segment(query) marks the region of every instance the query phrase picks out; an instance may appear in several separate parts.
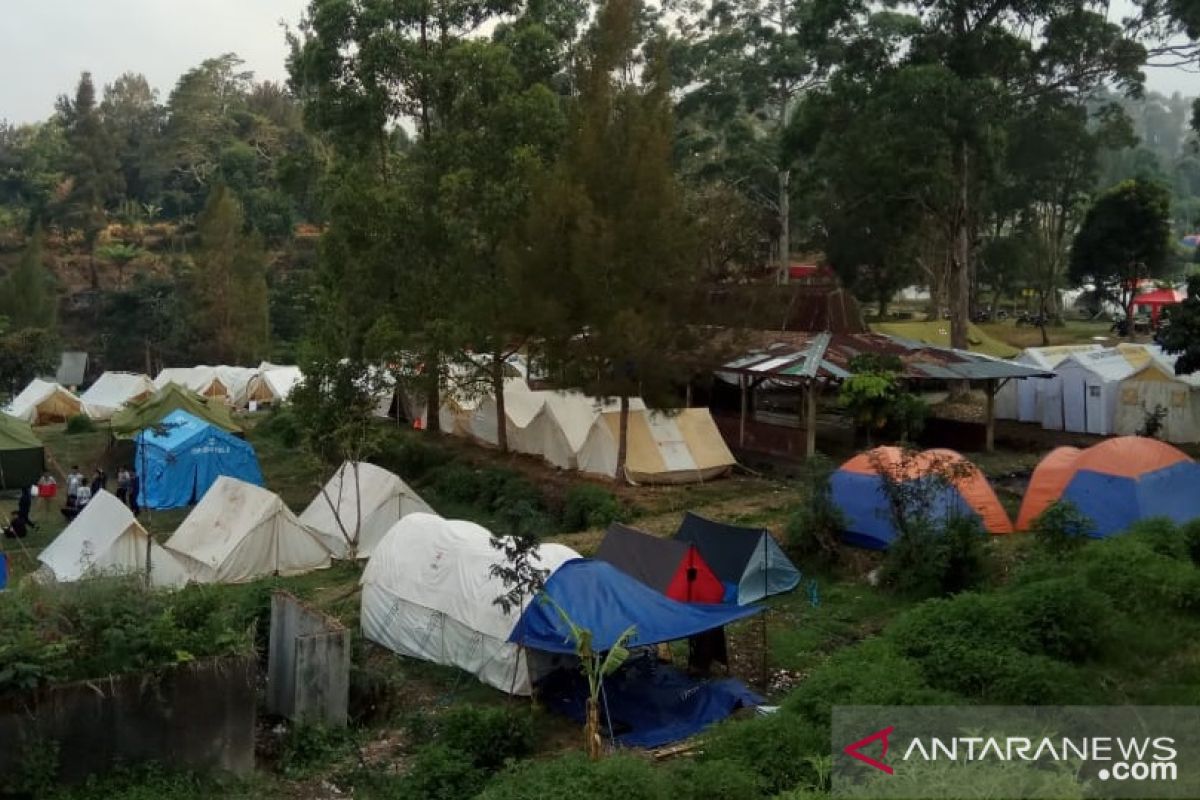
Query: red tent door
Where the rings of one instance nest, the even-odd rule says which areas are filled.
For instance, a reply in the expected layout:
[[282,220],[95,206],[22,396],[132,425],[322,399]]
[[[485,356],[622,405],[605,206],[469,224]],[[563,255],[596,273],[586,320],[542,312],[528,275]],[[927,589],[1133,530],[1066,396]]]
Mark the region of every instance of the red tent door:
[[689,546],[686,553],[665,593],[670,597],[681,602],[708,603],[721,603],[724,596],[724,587],[716,575],[700,555],[695,546]]

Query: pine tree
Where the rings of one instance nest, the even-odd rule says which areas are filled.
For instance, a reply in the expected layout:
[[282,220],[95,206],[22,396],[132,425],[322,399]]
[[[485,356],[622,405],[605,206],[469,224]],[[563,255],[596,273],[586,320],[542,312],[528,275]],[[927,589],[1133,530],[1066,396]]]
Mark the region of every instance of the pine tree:
[[43,234],[39,226],[34,232],[17,266],[0,285],[0,316],[6,317],[9,330],[37,329],[53,331],[57,322],[57,300],[53,288],[53,278],[46,269],[43,258]]
[[262,241],[257,235],[245,234],[242,210],[230,190],[222,184],[216,184],[212,190],[204,210],[197,223],[199,247],[194,259],[195,269],[192,284],[195,332],[199,350],[218,363],[247,364],[259,361],[268,354],[269,336],[269,300],[266,279],[267,256]]
[[95,263],[94,250],[100,234],[107,225],[106,209],[123,192],[124,184],[115,146],[103,123],[97,106],[95,89],[90,73],[83,72],[73,101],[65,97],[59,99],[58,108],[66,126],[66,136],[71,152],[67,170],[71,185],[64,202],[65,218],[67,225],[81,232],[88,253],[92,289],[99,289],[99,281]]

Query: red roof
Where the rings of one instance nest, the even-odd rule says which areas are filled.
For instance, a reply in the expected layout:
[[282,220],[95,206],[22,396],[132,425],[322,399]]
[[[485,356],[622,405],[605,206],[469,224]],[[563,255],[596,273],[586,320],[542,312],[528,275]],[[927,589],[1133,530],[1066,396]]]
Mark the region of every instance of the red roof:
[[1168,305],[1181,303],[1187,297],[1186,293],[1178,290],[1167,288],[1169,289],[1159,289],[1146,293],[1135,296],[1133,300],[1133,304],[1138,305]]

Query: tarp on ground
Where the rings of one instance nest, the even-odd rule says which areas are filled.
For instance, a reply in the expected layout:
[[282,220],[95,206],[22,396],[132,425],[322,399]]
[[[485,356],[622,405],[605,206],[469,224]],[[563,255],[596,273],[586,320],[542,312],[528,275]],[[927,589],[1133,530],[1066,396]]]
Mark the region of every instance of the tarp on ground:
[[719,603],[724,599],[725,587],[700,554],[695,546],[683,540],[659,537],[619,523],[613,523],[608,528],[595,556],[597,560],[605,561],[657,591],[680,602]]
[[183,507],[197,502],[221,476],[234,477],[261,487],[264,482],[255,451],[249,443],[207,422],[180,410],[167,415],[159,424],[162,429],[150,428],[139,433],[136,439],[136,468],[141,477],[141,506],[154,509],[167,509]]
[[935,449],[909,454],[897,447],[879,447],[851,458],[835,471],[830,480],[832,499],[844,518],[843,540],[852,545],[878,550],[887,549],[899,534],[894,525],[885,480],[917,485],[903,490],[914,496],[928,497],[930,515],[935,522],[955,517],[973,517],[990,534],[1007,534],[1013,531],[1010,519],[983,472],[957,452],[945,449]]
[[318,535],[302,524],[277,495],[267,490],[234,478],[221,476],[166,543],[166,548],[179,557],[191,580],[200,583],[242,583],[273,575],[288,576],[330,567],[330,554]]
[[301,522],[317,532],[335,557],[344,559],[347,549],[347,536],[353,537],[357,529],[357,558],[368,558],[390,528],[403,517],[416,512],[432,513],[430,506],[396,474],[372,464],[345,462],[337,470],[300,516]]
[[151,585],[158,587],[180,587],[187,582],[188,574],[176,557],[154,542],[126,505],[106,491],[100,490],[86,506],[38,557],[58,582],[71,582],[93,577],[123,575],[145,575],[147,550],[149,544]]
[[134,373],[109,371],[102,374],[80,397],[86,414],[94,420],[109,420],[121,409],[130,403],[142,401],[153,395],[156,391],[153,383],[147,375]]
[[177,410],[184,411],[230,433],[241,434],[243,430],[233,419],[227,406],[219,399],[205,398],[179,385],[168,384],[144,401],[130,404],[113,415],[110,425],[114,436],[123,439],[131,439],[142,430],[155,425]]
[[[625,478],[636,484],[677,484],[699,482],[725,475],[736,462],[719,432],[708,408],[686,408],[674,413],[649,410],[636,412],[631,409],[628,418]],[[620,438],[620,411],[608,411],[598,415],[583,446],[576,456],[580,471],[612,477],[616,475],[618,446]]]
[[59,384],[35,378],[25,388],[9,405],[5,413],[34,425],[42,425],[65,422],[69,418],[83,413],[83,405],[78,397]]
[[1158,437],[1170,443],[1180,444],[1200,442],[1200,374],[1176,375],[1174,369],[1177,356],[1168,356],[1158,352],[1153,360],[1121,382],[1117,394],[1114,432],[1119,435],[1134,435],[1143,430],[1148,419],[1155,413],[1163,413]]
[[0,489],[15,489],[34,485],[44,470],[45,453],[43,445],[34,433],[31,425],[27,422],[0,412]]
[[1200,466],[1178,449],[1154,439],[1129,436],[1111,438],[1084,450],[1060,448],[1049,454],[1033,473],[1018,518],[1018,526],[1026,530],[1047,507],[1059,500],[1070,502],[1094,524],[1093,536],[1101,538],[1121,533],[1137,521],[1154,517],[1164,517],[1181,524],[1200,518]]
[[689,511],[684,517],[675,537],[694,545],[725,586],[725,599],[741,605],[752,603],[773,595],[790,591],[798,585],[801,573],[784,553],[768,530],[731,525],[707,519]]
[[[629,661],[616,672],[604,679],[601,707],[601,733],[606,740],[610,735],[623,746],[655,748],[683,740],[724,719],[740,708],[760,705],[764,700],[736,679],[698,680],[669,665],[659,663],[653,654],[644,654]],[[550,709],[582,724],[586,721],[587,681],[577,668],[559,668],[538,683],[538,699]]]
[[569,628],[560,614],[559,608],[578,626],[591,632],[593,649],[600,652],[610,649],[631,625],[635,630],[626,643],[631,648],[685,639],[762,612],[762,607],[682,603],[671,599],[622,572],[611,564],[593,559],[575,559],[560,566],[545,582],[544,593],[551,602],[540,598],[528,606],[508,638],[509,642],[551,653],[574,654],[575,648]]
[[[447,520],[433,514],[413,513],[396,523],[375,549],[362,575],[361,625],[365,637],[401,655],[459,668],[476,676],[482,682],[508,693],[529,695],[530,679],[524,652],[508,638],[521,614],[520,606],[507,611],[494,601],[510,591],[492,571],[493,564],[503,563],[503,553],[492,546],[490,533],[479,525],[461,520]],[[561,564],[578,558],[578,554],[565,546],[547,543],[540,546],[533,562],[552,576]]]

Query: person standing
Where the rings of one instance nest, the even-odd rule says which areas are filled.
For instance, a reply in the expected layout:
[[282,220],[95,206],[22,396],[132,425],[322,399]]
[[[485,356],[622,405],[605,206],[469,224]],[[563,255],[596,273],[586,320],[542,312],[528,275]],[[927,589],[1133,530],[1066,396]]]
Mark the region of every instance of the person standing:
[[76,506],[76,501],[80,487],[83,485],[84,480],[77,465],[73,465],[67,478],[66,495],[67,505]]
[[130,478],[129,468],[126,465],[119,468],[117,476],[117,486],[116,497],[128,506],[128,493]]
[[107,474],[103,467],[97,466],[94,471],[90,487],[90,494],[93,498],[99,491],[106,489],[107,479]]
[[128,504],[135,517],[140,514],[140,500],[139,496],[140,492],[141,484],[140,478],[137,473],[136,469],[130,468],[129,473],[129,484],[128,488],[129,496]]
[[48,471],[43,473],[42,477],[38,480],[38,497],[43,499],[43,508],[45,514],[49,513],[51,499],[57,495],[57,481]]
[[30,487],[26,486],[22,488],[18,501],[18,506],[17,510],[20,517],[27,526],[33,529],[38,527],[31,517],[31,511],[33,499],[33,495]]

